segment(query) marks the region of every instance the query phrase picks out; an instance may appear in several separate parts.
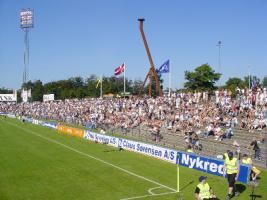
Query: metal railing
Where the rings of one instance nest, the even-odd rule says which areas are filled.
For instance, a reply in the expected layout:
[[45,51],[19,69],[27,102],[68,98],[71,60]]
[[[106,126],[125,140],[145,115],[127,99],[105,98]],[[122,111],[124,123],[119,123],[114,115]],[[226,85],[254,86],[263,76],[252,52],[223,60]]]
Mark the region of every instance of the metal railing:
[[[181,135],[170,132],[166,130],[160,130],[160,134],[156,134],[152,131],[144,127],[140,126],[133,128],[126,128],[116,127],[112,125],[101,124],[97,127],[103,129],[107,132],[111,134],[118,134],[121,136],[132,138],[137,140],[164,146],[166,147],[185,151],[187,146],[183,137],[185,136]],[[195,150],[195,153],[206,156],[217,157],[218,155],[222,155],[228,150],[232,150],[232,151],[236,150],[236,146],[223,141],[215,141],[210,139],[198,138],[203,147],[203,150]],[[254,164],[257,166],[267,168],[267,134],[264,134],[266,138],[264,144],[261,144],[261,160],[254,159]],[[240,152],[250,155],[253,159],[254,155],[254,150],[250,149],[245,145],[240,145]]]

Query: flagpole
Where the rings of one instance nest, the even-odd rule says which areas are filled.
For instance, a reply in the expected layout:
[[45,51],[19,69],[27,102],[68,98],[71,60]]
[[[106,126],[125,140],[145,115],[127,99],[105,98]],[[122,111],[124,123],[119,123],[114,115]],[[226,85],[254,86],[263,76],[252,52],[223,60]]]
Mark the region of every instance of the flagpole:
[[179,182],[180,179],[179,174],[180,176],[179,168],[179,164],[175,164],[177,165],[177,191],[179,194],[180,190],[180,180]]
[[250,76],[251,78],[250,71],[250,66],[248,66],[248,73],[249,85],[249,89],[250,91],[251,83]]
[[100,88],[100,98],[102,98],[102,87],[103,75],[101,75],[100,80],[100,85],[101,83]]
[[177,191],[175,191],[179,193],[180,191],[180,176],[179,163],[180,165],[179,158],[179,154],[177,151],[176,159],[176,163],[175,163],[177,166],[177,178],[176,176],[177,180]]
[[171,74],[170,65],[169,68],[169,98],[171,95]]
[[123,65],[124,63],[124,97],[125,95],[126,90],[125,83],[125,76],[126,66],[124,61]]

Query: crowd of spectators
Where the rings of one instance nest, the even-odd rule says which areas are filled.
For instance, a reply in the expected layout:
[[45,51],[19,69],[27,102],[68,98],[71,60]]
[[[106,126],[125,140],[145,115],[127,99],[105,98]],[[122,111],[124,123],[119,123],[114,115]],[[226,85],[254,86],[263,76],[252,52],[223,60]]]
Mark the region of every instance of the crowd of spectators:
[[6,112],[21,116],[29,116],[38,119],[44,119],[62,121],[81,125],[92,124],[93,126],[104,125],[123,128],[123,129],[134,128],[140,126],[149,128],[153,134],[159,135],[161,130],[165,129],[176,134],[183,134],[187,143],[197,148],[201,148],[199,141],[199,137],[212,137],[216,140],[222,140],[226,138],[231,138],[234,134],[234,127],[252,132],[263,130],[266,126],[267,104],[267,93],[266,88],[262,89],[258,88],[257,90],[241,90],[237,89],[237,97],[231,99],[231,94],[226,90],[216,91],[210,98],[207,92],[183,93],[178,93],[174,94],[170,97],[167,96],[154,98],[144,97],[114,98],[101,99],[97,98],[71,99],[63,101],[37,102],[25,103],[8,103],[0,102],[0,112]]

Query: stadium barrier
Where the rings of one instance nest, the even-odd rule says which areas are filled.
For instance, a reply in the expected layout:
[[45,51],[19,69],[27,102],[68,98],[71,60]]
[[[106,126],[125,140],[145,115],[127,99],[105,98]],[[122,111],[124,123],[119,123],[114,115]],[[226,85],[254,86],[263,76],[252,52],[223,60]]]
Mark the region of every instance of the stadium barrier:
[[[182,166],[197,170],[218,176],[223,176],[223,173],[224,161],[222,160],[212,158],[203,156],[199,156],[195,154],[183,152],[178,152],[177,160],[177,164],[181,165]],[[249,182],[248,181],[249,176],[250,172],[250,166],[241,164],[238,179],[238,181],[245,183]]]
[[86,130],[83,138],[93,141],[110,145],[114,147],[123,148],[123,149],[132,151],[140,153],[145,155],[154,157],[163,160],[170,162],[174,164],[176,163],[176,159],[177,153],[175,150],[173,150],[163,147],[153,145],[144,143],[116,137],[100,134],[96,133]]
[[40,121],[39,119],[39,124],[45,127],[52,128],[52,129],[56,129],[57,127],[57,123],[55,122],[48,122]]
[[33,118],[26,117],[22,117],[22,118],[24,121],[29,123],[33,123]]
[[[56,129],[61,132],[65,133],[89,140],[109,145],[114,147],[121,148],[156,158],[176,164],[189,168],[197,170],[210,174],[218,176],[223,176],[223,169],[224,161],[222,160],[197,155],[192,153],[188,153],[174,150],[150,144],[117,137],[105,135],[93,132],[88,130],[84,130],[66,126],[64,125],[60,125],[54,122],[46,122],[25,117],[25,121],[31,123],[36,123],[40,125]],[[242,164],[240,164],[240,170],[239,174],[238,181],[243,183],[247,183],[249,178],[250,170],[250,166]]]
[[7,117],[11,118],[15,118],[17,117],[13,114],[6,114]]
[[[86,130],[83,138],[93,141],[110,145],[116,147],[121,148],[157,158],[176,164],[189,168],[201,171],[210,174],[218,176],[223,176],[223,171],[224,161],[222,160],[212,158],[208,157],[199,156],[194,154],[178,151],[173,150],[158,146],[144,143],[130,140],[117,137],[109,136],[93,132]],[[240,169],[238,180],[243,183],[247,183],[249,178],[250,170],[250,166],[241,164]]]

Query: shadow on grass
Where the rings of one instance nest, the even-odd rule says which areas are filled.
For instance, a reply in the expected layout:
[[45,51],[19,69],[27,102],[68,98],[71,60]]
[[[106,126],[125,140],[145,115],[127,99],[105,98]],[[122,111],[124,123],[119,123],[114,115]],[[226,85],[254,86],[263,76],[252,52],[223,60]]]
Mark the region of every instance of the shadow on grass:
[[117,149],[107,149],[105,150],[102,151],[106,153],[113,152],[119,152],[121,150]]
[[195,182],[193,181],[188,182],[187,184],[180,188],[180,192],[187,188],[189,186],[193,183]]
[[236,184],[235,186],[237,191],[240,193],[244,192],[246,190],[246,186],[242,184]]
[[251,200],[255,200],[263,197],[260,195],[252,194],[250,195],[249,195],[251,199]]
[[255,194],[255,187],[252,186],[251,189],[252,187],[252,191],[250,195],[248,196],[250,196],[250,200],[255,200],[263,197],[260,195]]

